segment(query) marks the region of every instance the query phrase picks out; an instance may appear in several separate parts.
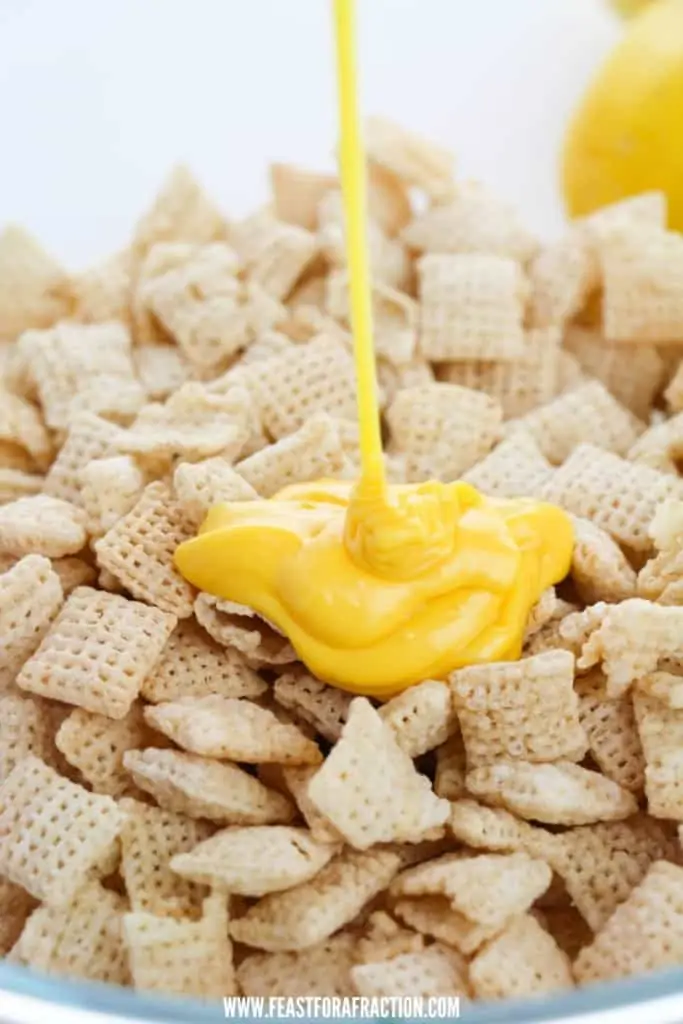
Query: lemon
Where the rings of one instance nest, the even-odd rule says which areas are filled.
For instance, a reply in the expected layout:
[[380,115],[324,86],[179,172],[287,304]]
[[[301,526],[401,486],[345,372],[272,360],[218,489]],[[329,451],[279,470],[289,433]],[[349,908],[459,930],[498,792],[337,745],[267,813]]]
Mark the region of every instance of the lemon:
[[683,230],[683,0],[658,0],[628,24],[624,37],[597,75],[570,124],[562,159],[562,182],[567,209],[572,216],[584,215],[601,206],[647,190],[660,189],[668,195],[671,227]]

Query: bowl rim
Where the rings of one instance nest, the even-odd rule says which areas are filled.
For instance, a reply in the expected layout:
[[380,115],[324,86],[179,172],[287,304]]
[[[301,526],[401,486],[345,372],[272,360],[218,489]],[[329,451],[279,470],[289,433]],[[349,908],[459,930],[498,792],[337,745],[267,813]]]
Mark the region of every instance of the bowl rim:
[[[7,1019],[10,1024],[25,1024],[40,1019],[56,1020],[53,1008],[62,1008],[64,1022],[130,1021],[160,1024],[203,1024],[226,1019],[222,1004],[142,994],[118,986],[101,983],[64,980],[41,974],[20,966],[0,962],[0,1020],[4,1020],[3,1013],[14,1012]],[[648,1024],[677,1024],[683,1020],[683,967],[615,982],[601,983],[558,996],[467,1005],[467,1011],[461,1015],[469,1024],[590,1024],[609,1021],[620,1024],[633,1024],[647,1020]],[[42,1010],[42,1017],[16,1014],[23,1000],[27,1009]],[[258,1019],[242,1017],[242,1024]],[[7,1006],[7,995],[16,998]]]

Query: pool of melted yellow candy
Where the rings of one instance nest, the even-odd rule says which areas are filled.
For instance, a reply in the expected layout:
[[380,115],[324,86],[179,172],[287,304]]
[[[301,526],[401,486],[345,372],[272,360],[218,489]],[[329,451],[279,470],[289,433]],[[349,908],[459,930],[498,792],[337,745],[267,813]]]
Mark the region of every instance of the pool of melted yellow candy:
[[571,519],[559,508],[532,500],[489,500],[468,484],[431,482],[390,487],[388,493],[372,494],[349,482],[324,481],[288,487],[270,500],[219,504],[210,511],[196,538],[184,542],[174,558],[184,577],[204,592],[253,608],[289,638],[302,662],[319,678],[350,691],[384,699],[425,678],[441,679],[460,666],[519,657],[529,612],[546,588],[562,580],[569,570],[573,541]]

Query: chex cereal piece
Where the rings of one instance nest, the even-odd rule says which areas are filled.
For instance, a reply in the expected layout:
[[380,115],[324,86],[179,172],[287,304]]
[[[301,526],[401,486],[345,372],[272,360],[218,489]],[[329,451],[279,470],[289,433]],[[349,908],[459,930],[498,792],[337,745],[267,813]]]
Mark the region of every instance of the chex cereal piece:
[[26,696],[15,690],[0,694],[0,783],[7,777],[16,765],[29,755],[33,755],[45,761],[50,761],[52,750],[52,723],[47,705],[38,699]]
[[632,227],[665,229],[667,221],[667,198],[663,191],[651,190],[604,206],[587,216],[578,219],[574,223],[594,247],[613,234],[615,230]]
[[646,763],[645,776],[645,792],[647,797],[649,814],[683,821],[683,794],[680,781],[680,752],[683,739],[683,712],[671,708],[652,695],[636,687],[633,694],[633,704],[638,731]]
[[529,307],[529,319],[532,326],[541,327],[565,324],[581,311],[590,293],[599,281],[599,268],[592,252],[578,232],[570,232],[566,237],[555,243],[542,248],[529,267],[529,275],[531,286],[531,295]]
[[657,860],[650,868],[646,876],[604,925],[590,945],[581,950],[574,964],[575,977],[580,984],[611,980],[635,974],[643,974],[679,964],[683,945],[683,867]]
[[680,292],[680,282],[683,275],[683,241],[678,233],[657,228],[629,226],[615,231],[601,242],[600,249],[604,286],[603,309],[604,334],[608,340],[623,342],[683,342],[683,303]]
[[326,939],[356,917],[364,906],[387,887],[401,866],[400,854],[390,849],[362,852],[346,850],[335,857],[311,880],[284,892],[269,894],[248,909],[244,915],[231,922],[230,931],[232,938],[247,945],[273,952],[301,950],[313,946]]
[[0,956],[5,956],[15,945],[26,923],[28,917],[36,907],[36,901],[25,890],[3,878],[0,878]]
[[173,345],[146,344],[136,346],[133,356],[139,379],[149,400],[154,401],[162,401],[186,382],[190,373],[190,367],[179,348]]
[[565,349],[575,356],[586,373],[602,382],[618,401],[642,420],[647,421],[650,409],[664,377],[664,363],[654,345],[630,345],[628,353],[628,360],[624,359],[623,348],[617,343],[610,343],[597,332],[579,327],[568,327],[564,341]]
[[316,744],[310,740],[293,724],[279,721],[274,712],[248,700],[211,694],[206,696],[182,698],[175,702],[159,704],[145,708],[145,718],[156,729],[190,752],[210,757],[250,763],[311,764],[319,763],[322,757]]
[[[602,623],[608,611],[608,605],[604,602],[599,602],[594,605],[588,606],[581,611],[575,610],[567,612],[560,621],[558,629],[558,641],[557,645],[571,651],[577,659],[581,659],[582,651],[592,634]],[[585,664],[582,662],[576,667],[586,669],[594,666]]]
[[39,645],[63,603],[63,592],[58,576],[52,569],[49,560],[39,555],[29,554],[0,575],[0,633],[2,640],[0,647],[0,683],[12,680],[24,663]]
[[176,496],[184,514],[191,523],[199,525],[213,505],[229,501],[254,500],[259,496],[252,486],[222,457],[214,457],[197,463],[181,463],[176,469],[174,475],[174,487]]
[[525,331],[523,353],[512,362],[474,359],[441,363],[437,368],[437,375],[440,380],[477,390],[482,391],[499,402],[506,418],[519,417],[548,401],[563,390],[565,385],[562,376],[565,354],[561,348],[562,332],[557,328]]
[[352,702],[341,737],[309,784],[308,794],[315,805],[350,844],[358,849],[365,849],[377,842],[417,842],[448,819],[449,803],[436,797],[427,778],[416,771],[410,758],[400,747],[390,726],[384,722],[366,699],[358,698]]
[[42,470],[47,469],[53,457],[52,443],[41,416],[34,405],[0,385],[0,442],[17,446],[30,456],[33,467]]
[[453,909],[448,899],[441,896],[422,896],[398,899],[393,906],[393,911],[399,918],[422,934],[430,936],[468,956],[475,952],[481,945],[500,931],[502,927],[492,927],[473,922],[458,911]]
[[287,335],[278,330],[270,330],[265,332],[249,345],[240,358],[239,366],[244,367],[260,361],[284,354],[292,350],[293,342]]
[[[650,531],[658,551],[657,555],[646,563],[641,569],[638,575],[637,586],[639,596],[664,604],[677,605],[683,603],[683,549],[679,539],[683,536],[678,530],[673,538],[658,536],[659,528],[657,524],[662,512],[669,504],[673,506],[672,526],[677,523],[679,503],[670,503],[664,502],[658,509],[652,524]],[[665,528],[668,534],[671,526]]]
[[335,421],[325,413],[317,413],[294,433],[250,456],[236,465],[237,472],[263,497],[271,497],[287,485],[307,481],[336,476],[344,463],[344,452]]
[[252,825],[288,822],[293,816],[293,806],[284,796],[269,789],[251,775],[234,765],[209,760],[179,751],[150,748],[143,751],[129,751],[124,754],[124,765],[140,788],[151,794],[162,808],[195,818],[205,818],[220,824]]
[[581,517],[573,516],[574,540],[571,573],[577,592],[583,601],[591,605],[599,601],[620,602],[636,595],[636,573],[620,548],[611,536],[590,520]]
[[123,767],[123,754],[128,750],[142,748],[151,741],[150,731],[145,724],[141,708],[135,703],[124,718],[117,720],[76,708],[62,722],[55,736],[56,746],[70,764],[79,770],[82,776],[94,792],[118,798],[130,794],[133,788],[130,777]]
[[579,718],[588,738],[591,756],[603,774],[624,788],[636,793],[643,790],[645,763],[631,699],[629,694],[619,697],[609,697],[606,692],[604,677],[601,672],[594,670],[576,681],[576,690],[579,700]]
[[143,682],[141,696],[146,700],[155,704],[187,697],[199,697],[211,694],[219,694],[226,697],[258,697],[266,691],[266,684],[246,663],[237,651],[221,647],[206,634],[193,620],[189,619],[180,622],[170,637],[153,669]]
[[555,464],[561,464],[579,444],[590,442],[603,449],[625,455],[634,444],[644,426],[628,410],[621,406],[599,381],[590,381],[560,395],[548,404],[544,405],[508,425],[508,431],[523,430],[531,434],[546,458]]
[[409,189],[393,172],[370,160],[367,167],[368,175],[368,202],[370,214],[390,237],[396,236],[412,217],[412,207]]
[[191,252],[185,261],[145,282],[139,290],[140,300],[152,313],[178,345],[187,362],[200,372],[214,373],[226,368],[231,358],[247,345],[251,337],[250,312],[244,298],[243,286],[236,276],[239,266],[235,252],[225,243],[214,243]]
[[404,871],[392,884],[392,892],[399,896],[442,895],[449,900],[453,909],[458,911],[471,921],[492,928],[502,928],[509,919],[529,909],[534,901],[548,888],[552,875],[550,868],[542,861],[533,859],[522,852],[505,854],[484,854],[470,858],[454,853]]
[[[51,329],[32,333],[30,351],[30,371],[47,425],[56,430],[68,429],[72,417],[87,411],[94,413],[116,413],[118,407],[115,400],[110,404],[118,388],[123,387],[126,396],[121,412],[130,412],[129,403],[133,399],[133,414],[144,396],[135,376],[131,353],[131,336],[124,324],[117,322],[98,324],[80,324],[63,321]],[[138,389],[131,395],[130,388]]]
[[316,236],[311,232],[299,226],[285,223],[276,219],[268,206],[260,209],[232,227],[230,238],[249,280],[257,284],[269,294],[283,301],[291,292],[318,251]]
[[435,383],[399,391],[387,413],[387,420],[391,434],[389,453],[405,455],[408,481],[415,482],[436,478],[448,481],[455,479],[486,455],[500,435],[503,414],[497,403],[486,395],[454,385],[443,383]]
[[532,915],[526,914],[511,922],[503,933],[484,947],[470,963],[469,973],[472,990],[477,998],[488,1000],[531,996],[566,990],[574,986],[569,957],[560,948],[552,936],[538,922]]
[[434,790],[437,796],[450,800],[456,800],[465,795],[466,755],[461,733],[459,729],[442,744],[435,749],[436,763],[434,781]]
[[29,233],[19,226],[7,225],[0,235],[0,278],[2,285],[0,292],[0,337],[12,340],[23,331],[30,328],[43,328],[68,315],[70,304],[70,285],[66,274]]
[[312,837],[321,842],[331,843],[340,841],[342,837],[338,831],[318,809],[309,796],[308,791],[311,780],[317,772],[317,767],[307,765],[282,768],[282,775],[286,793],[292,796],[302,817],[310,830]]
[[91,413],[81,413],[72,420],[64,443],[45,478],[44,493],[78,505],[82,504],[81,497],[81,471],[91,461],[112,453],[115,444],[121,433],[120,428]]
[[355,374],[351,354],[341,342],[328,335],[321,335],[304,345],[297,346],[292,352],[255,364],[249,368],[250,380],[256,394],[263,425],[270,435],[277,440],[299,429],[315,412],[326,412],[335,418],[356,420]]
[[610,534],[617,542],[636,551],[648,551],[652,544],[647,532],[658,504],[667,498],[683,497],[683,484],[674,477],[626,460],[589,444],[580,444],[553,476],[545,489],[546,499],[590,520]]
[[607,682],[607,693],[611,696],[620,696],[639,678],[655,670],[660,660],[669,658],[679,663],[683,660],[683,607],[667,607],[634,597],[617,605],[607,606],[598,624],[584,642],[577,663],[579,669],[591,668],[601,662]]
[[489,255],[427,254],[418,261],[420,308],[420,350],[429,360],[490,360],[513,361],[524,356],[524,339],[523,324],[526,293],[526,283],[519,264],[507,258]]
[[135,229],[132,248],[137,257],[143,256],[154,243],[178,241],[205,243],[224,237],[227,226],[222,215],[185,165],[179,164],[174,167],[165,179],[150,208],[138,222]]
[[641,677],[637,680],[638,690],[654,697],[667,706],[674,710],[683,710],[683,676],[666,671],[657,671]]
[[[417,303],[403,292],[377,280],[373,285],[371,294],[375,349],[378,356],[395,365],[402,365],[414,358],[416,352],[419,312]],[[348,273],[345,269],[328,274],[326,290],[326,309],[329,315],[350,329],[351,314]],[[340,338],[351,347],[351,335],[344,335]],[[320,330],[324,333],[331,332],[322,324]]]
[[126,914],[124,918],[124,938],[134,987],[139,991],[152,991],[211,1000],[218,1000],[237,991],[233,965],[232,946],[228,934],[227,895],[215,892],[204,900],[201,920],[175,920],[140,911]]
[[449,151],[402,127],[385,117],[372,116],[365,118],[364,129],[368,160],[394,175],[407,186],[422,189],[433,199],[442,201],[454,194],[454,157]]
[[0,464],[0,505],[25,497],[37,494],[43,489],[44,477],[18,469],[6,468]]
[[313,171],[290,164],[276,162],[269,165],[269,180],[273,198],[275,215],[280,220],[291,224],[295,224],[310,231],[315,230],[318,222],[317,218],[318,204],[325,195],[338,187],[338,179],[334,176]]
[[29,918],[12,952],[12,960],[46,974],[98,981],[121,985],[130,983],[126,952],[123,944],[122,923],[127,904],[124,897],[105,888],[96,880],[89,880],[63,905],[56,907],[46,904],[36,909]]
[[628,451],[628,458],[641,464],[650,466],[663,472],[676,474],[676,461],[683,456],[683,413],[680,413],[653,425],[641,435]]
[[17,499],[0,507],[0,553],[18,556],[30,554],[40,554],[56,558],[78,552],[86,543],[85,517],[82,510],[66,501],[42,494]]
[[460,995],[466,998],[469,993],[466,962],[457,951],[439,943],[435,943],[421,952],[404,954],[389,960],[357,965],[351,968],[351,978],[355,990],[359,995],[372,998],[391,997],[431,997]]
[[519,431],[504,439],[487,455],[462,475],[462,479],[471,484],[488,496],[503,498],[532,497],[540,494],[552,475],[552,467],[531,435],[523,431]]
[[289,295],[318,252],[317,238],[314,234],[298,226],[287,224],[274,220],[272,230],[259,249],[247,263],[246,268],[250,281],[256,283],[276,299],[283,300]]
[[229,459],[237,457],[242,451],[249,436],[248,409],[250,399],[246,391],[235,388],[224,395],[212,394],[198,383],[190,382],[176,392],[163,404],[151,403],[143,408],[131,427],[120,434],[117,447],[122,452],[132,454],[142,459],[170,460],[174,457],[194,462],[219,453]]
[[458,799],[452,803],[449,824],[451,831],[459,841],[473,848],[501,852],[525,850],[533,856],[537,856],[543,859],[545,855],[544,841],[548,834],[543,829],[532,827],[524,821],[499,807],[488,807],[469,799]]
[[573,689],[574,675],[574,658],[568,651],[553,651],[519,661],[467,667],[451,673],[450,686],[467,754],[468,769],[495,762],[500,758],[513,758],[525,761],[581,760],[587,749],[587,739],[579,721],[578,701]]
[[95,543],[98,565],[112,573],[133,596],[156,606],[163,611],[184,618],[192,614],[194,591],[175,568],[173,560],[177,546],[191,535],[178,504],[173,500],[167,486],[159,481],[147,486],[135,506]]
[[82,558],[69,556],[52,560],[52,569],[59,578],[64,595],[68,596],[73,590],[80,586],[93,584],[97,577],[96,569]]
[[69,420],[80,413],[86,411],[98,414],[117,423],[125,425],[131,422],[144,404],[146,396],[141,384],[132,374],[132,365],[130,374],[124,377],[106,374],[90,375],[79,391],[73,398],[69,406]]
[[101,536],[114,526],[118,519],[128,513],[137,502],[147,482],[146,476],[131,456],[123,455],[91,460],[81,471],[81,500],[84,510],[89,534],[94,537]]
[[240,989],[245,995],[253,997],[312,997],[349,996],[353,994],[350,979],[350,970],[355,962],[357,939],[355,935],[343,932],[298,953],[254,953],[244,958],[237,968],[237,978]]
[[525,646],[532,637],[538,633],[557,617],[559,600],[554,587],[548,587],[540,596],[537,602],[532,606],[527,619],[523,639]]
[[683,501],[668,500],[661,503],[658,507],[651,523],[649,533],[658,551],[663,552],[672,552],[681,550],[683,546],[683,540],[681,536],[683,529]]
[[109,853],[122,827],[124,816],[111,798],[93,794],[59,775],[39,759],[31,755],[17,765],[0,787],[0,873],[49,905],[58,906],[68,902],[83,882],[83,876]]
[[320,843],[315,840],[307,830],[299,827],[270,825],[227,829],[204,841],[190,851],[173,856],[171,869],[182,877],[217,888],[224,888],[228,893],[260,898],[268,893],[284,890],[308,881],[322,869],[339,850],[339,844]]
[[306,672],[291,672],[281,675],[275,682],[273,694],[277,702],[314,727],[323,737],[331,742],[339,740],[352,698],[351,694],[326,684]]
[[131,799],[123,799],[119,805],[127,817],[121,835],[122,862],[120,870],[133,911],[145,911],[161,917],[199,917],[202,901],[207,894],[205,887],[182,878],[170,868],[171,859],[190,850],[210,836],[212,828],[209,824]]
[[212,595],[200,593],[194,603],[194,610],[197,620],[217,643],[240,652],[248,663],[255,668],[266,666],[291,664],[297,660],[294,650],[287,639],[251,609],[234,603],[221,600]]
[[434,383],[435,377],[431,364],[420,355],[416,355],[407,363],[400,365],[393,364],[387,359],[377,358],[377,365],[378,381],[385,407],[389,406],[400,390],[407,388]]
[[452,707],[450,691],[446,683],[429,680],[409,688],[379,708],[379,715],[392,730],[399,745],[411,758],[415,758],[445,742],[458,727],[458,720]]
[[601,821],[622,820],[637,810],[637,803],[633,794],[601,775],[566,761],[559,761],[553,764],[536,764],[520,761],[500,761],[494,764],[475,768],[467,773],[466,784],[469,792],[494,806],[502,807],[524,818],[550,824],[567,825],[578,825]]
[[174,342],[169,335],[159,320],[147,305],[148,287],[154,279],[159,277],[171,270],[184,265],[196,250],[197,246],[189,242],[160,241],[151,245],[146,254],[137,263],[135,284],[131,297],[130,309],[133,333],[137,345],[152,345],[165,346]]
[[401,237],[409,248],[419,253],[478,253],[511,258],[523,263],[536,253],[537,242],[521,224],[514,210],[479,183],[463,183],[449,202],[432,206],[416,216],[402,231]]
[[[565,620],[571,617],[578,617],[584,613],[579,613],[577,605],[556,596],[552,617],[542,624],[540,628],[529,636],[525,636],[523,651],[525,657],[558,649],[566,649],[577,655],[580,651],[580,642],[576,641],[572,644],[561,636],[560,629]],[[604,603],[600,603],[596,608],[605,608]],[[585,629],[580,633],[583,639]]]
[[158,658],[176,622],[174,617],[155,608],[83,586],[72,593],[35,653],[24,665],[17,678],[17,685],[28,691],[118,719],[124,718],[138,694],[144,679]]
[[410,929],[405,928],[386,912],[381,910],[370,914],[365,923],[363,937],[357,942],[356,963],[370,963],[389,960],[404,954],[420,952],[424,947],[423,937]]
[[120,321],[126,324],[130,323],[130,306],[133,280],[133,262],[130,250],[126,248],[110,255],[76,276],[72,283],[76,319],[86,323],[103,323],[111,321]]

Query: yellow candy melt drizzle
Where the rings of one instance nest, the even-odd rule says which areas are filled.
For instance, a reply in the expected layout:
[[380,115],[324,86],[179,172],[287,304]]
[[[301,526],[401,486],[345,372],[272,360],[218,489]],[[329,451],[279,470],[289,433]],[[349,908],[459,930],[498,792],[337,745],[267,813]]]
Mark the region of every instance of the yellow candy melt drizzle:
[[288,636],[301,660],[320,678],[350,691],[385,699],[426,678],[441,678],[462,665],[519,657],[528,613],[545,588],[565,577],[574,543],[570,519],[558,508],[530,501],[489,501],[468,484],[435,482],[388,487],[384,474],[373,339],[366,227],[365,163],[356,99],[353,0],[335,0],[342,178],[357,384],[362,473],[357,485],[327,480],[290,487],[271,500],[220,505],[211,510],[197,537],[179,546],[175,562],[185,577],[201,589],[254,609]]

